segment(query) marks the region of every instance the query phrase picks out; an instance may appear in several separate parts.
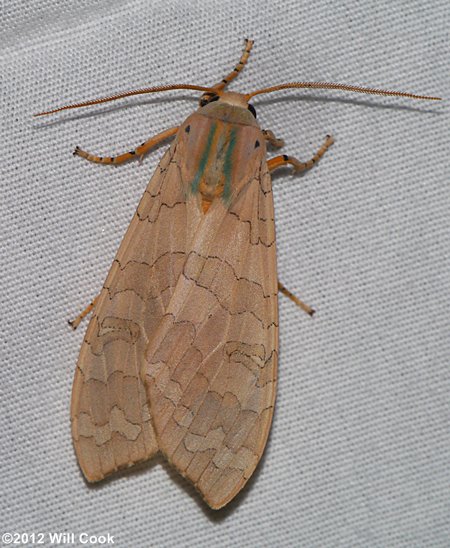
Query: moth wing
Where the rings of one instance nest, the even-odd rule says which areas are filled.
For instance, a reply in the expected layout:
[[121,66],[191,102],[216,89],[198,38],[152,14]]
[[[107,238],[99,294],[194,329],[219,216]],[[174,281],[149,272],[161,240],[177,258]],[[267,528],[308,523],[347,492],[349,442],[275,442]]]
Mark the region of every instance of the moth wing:
[[73,441],[80,466],[88,481],[99,481],[112,472],[149,458],[159,449],[152,424],[145,391],[140,374],[145,349],[169,302],[185,258],[186,200],[180,177],[176,138],[162,159],[143,196],[118,251],[98,300],[81,349],[73,385],[71,411]]
[[254,471],[264,450],[272,420],[276,387],[278,310],[274,215],[271,182],[265,160],[261,159],[250,173],[247,182],[227,207],[222,199],[215,200],[198,229],[199,236],[192,246],[170,304],[157,333],[147,349],[147,363],[144,370],[153,423],[160,449],[181,474],[192,481],[211,508],[221,508],[238,493]]

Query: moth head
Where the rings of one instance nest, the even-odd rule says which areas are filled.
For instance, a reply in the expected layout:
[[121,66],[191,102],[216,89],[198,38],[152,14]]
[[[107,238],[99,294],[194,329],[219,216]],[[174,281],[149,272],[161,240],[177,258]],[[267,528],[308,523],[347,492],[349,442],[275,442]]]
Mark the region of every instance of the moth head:
[[256,111],[254,107],[248,101],[245,95],[240,93],[232,92],[207,92],[202,95],[199,103],[201,108],[202,107],[212,102],[217,101],[231,106],[243,108],[249,110],[256,119]]
[[212,102],[219,100],[219,94],[216,93],[212,91],[211,92],[207,92],[202,95],[199,101],[199,106],[202,107]]

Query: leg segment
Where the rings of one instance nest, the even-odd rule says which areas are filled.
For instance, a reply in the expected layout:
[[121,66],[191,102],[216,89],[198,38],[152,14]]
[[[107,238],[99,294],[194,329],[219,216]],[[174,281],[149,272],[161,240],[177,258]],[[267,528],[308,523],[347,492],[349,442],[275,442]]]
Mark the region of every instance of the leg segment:
[[271,130],[262,130],[262,132],[265,138],[272,146],[276,148],[280,148],[284,146],[284,144],[285,144],[283,139],[278,139]]
[[68,322],[74,331],[85,317],[94,309],[98,301],[100,295],[97,295],[97,296],[79,315],[73,320],[69,320]]
[[311,168],[324,154],[328,148],[332,145],[334,141],[328,134],[323,145],[309,161],[305,162],[301,162],[295,158],[290,156],[284,155],[278,156],[271,159],[268,162],[269,171],[272,171],[279,167],[289,164],[293,166],[296,172],[300,172]]
[[305,312],[312,317],[316,311],[298,298],[292,293],[279,281],[278,282],[278,290],[283,294],[286,296],[291,300]]
[[238,63],[232,71],[226,76],[222,80],[222,81],[214,86],[213,87],[218,90],[222,90],[233,80],[234,80],[239,73],[245,65],[248,59],[254,42],[248,39],[245,39],[245,45],[244,50]]
[[[223,90],[230,82],[236,78],[241,71],[245,65],[248,59],[254,42],[248,39],[245,39],[245,43],[244,50],[238,63],[233,70],[218,83],[211,87],[219,92]],[[216,96],[216,93],[212,92],[205,92],[201,97],[199,102],[200,106],[203,106],[210,102],[212,98]]]
[[176,134],[178,130],[178,126],[164,131],[144,142],[134,150],[115,157],[104,157],[96,156],[84,151],[77,146],[73,154],[84,158],[94,163],[107,164],[112,164],[117,165],[137,157],[143,157],[149,150],[163,141]]

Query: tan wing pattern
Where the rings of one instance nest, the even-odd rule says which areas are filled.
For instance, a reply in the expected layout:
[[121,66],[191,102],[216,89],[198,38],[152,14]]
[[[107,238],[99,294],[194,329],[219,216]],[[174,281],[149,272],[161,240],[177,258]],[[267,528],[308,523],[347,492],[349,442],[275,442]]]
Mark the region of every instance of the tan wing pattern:
[[263,452],[272,419],[276,388],[277,344],[277,289],[275,239],[271,182],[264,157],[266,148],[262,146],[261,155],[245,168],[247,178],[233,196],[228,208],[221,199],[215,200],[201,223],[166,314],[147,352],[147,365],[144,371],[155,430],[160,449],[181,474],[191,480],[211,507],[220,508],[235,496],[252,474]]
[[[73,439],[80,466],[88,481],[97,481],[119,469],[149,458],[158,450],[145,391],[140,375],[145,349],[148,343],[148,335],[154,332],[166,309],[185,260],[187,223],[185,191],[181,188],[177,138],[161,161],[145,192],[121,245],[103,288],[87,331],[78,362],[73,389],[71,410]],[[191,217],[189,223],[196,222]]]

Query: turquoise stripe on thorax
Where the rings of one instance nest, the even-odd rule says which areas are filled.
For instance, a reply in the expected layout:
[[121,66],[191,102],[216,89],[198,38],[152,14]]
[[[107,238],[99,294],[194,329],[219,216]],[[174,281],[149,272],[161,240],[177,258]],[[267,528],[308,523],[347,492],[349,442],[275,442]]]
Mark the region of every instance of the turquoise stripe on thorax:
[[195,177],[191,185],[191,190],[193,193],[197,193],[201,178],[204,172],[207,163],[211,148],[214,136],[217,129],[217,123],[213,123],[208,134],[207,142],[199,163],[199,167]]
[[225,180],[224,188],[222,196],[223,201],[228,204],[230,200],[231,194],[231,178],[233,163],[232,157],[236,142],[236,130],[234,127],[230,132],[229,143],[226,151],[224,160],[223,164],[223,168]]

